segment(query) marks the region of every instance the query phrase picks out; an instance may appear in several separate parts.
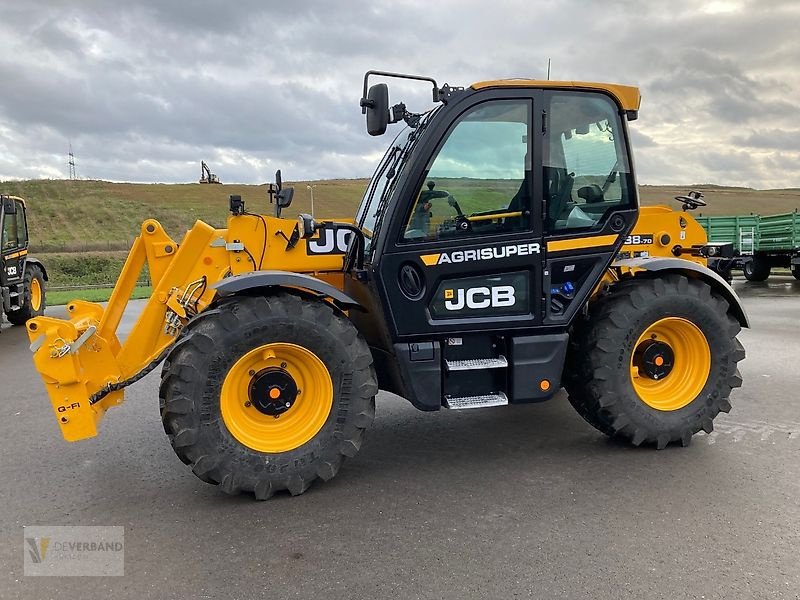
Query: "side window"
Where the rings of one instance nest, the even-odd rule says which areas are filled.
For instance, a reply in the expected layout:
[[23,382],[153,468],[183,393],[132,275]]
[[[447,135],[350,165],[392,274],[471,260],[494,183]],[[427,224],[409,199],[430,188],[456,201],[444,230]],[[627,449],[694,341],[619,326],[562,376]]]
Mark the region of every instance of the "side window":
[[[3,223],[2,241],[3,245],[2,249],[5,250],[14,249],[18,247],[17,220],[17,215],[13,214],[6,214]],[[19,214],[19,209],[16,213]]]
[[424,182],[414,200],[406,225],[403,238],[410,241],[433,240],[452,237],[464,237],[522,230],[528,227],[531,200],[529,186],[531,168],[528,137],[531,108],[529,101],[504,100],[484,103],[463,115],[451,130],[444,144],[428,165]]
[[544,143],[544,166],[543,181],[546,204],[546,227],[547,231],[577,230],[597,228],[604,222],[607,215],[614,210],[632,205],[633,182],[629,167],[620,118],[616,107],[610,99],[601,95],[552,94],[549,115],[549,124]]
[[25,211],[22,205],[18,202],[17,206],[16,217],[17,223],[16,227],[17,231],[17,247],[25,247],[27,243],[27,232]]

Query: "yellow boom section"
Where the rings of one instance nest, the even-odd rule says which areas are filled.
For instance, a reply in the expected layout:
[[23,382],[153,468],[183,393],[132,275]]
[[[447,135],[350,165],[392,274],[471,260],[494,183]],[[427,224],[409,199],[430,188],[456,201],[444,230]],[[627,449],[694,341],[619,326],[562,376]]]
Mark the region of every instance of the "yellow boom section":
[[[108,408],[122,403],[125,386],[136,381],[159,363],[189,320],[209,307],[217,295],[213,285],[227,276],[276,267],[296,272],[317,273],[333,284],[342,268],[342,254],[314,254],[307,251],[307,243],[316,241],[300,239],[289,245],[296,221],[249,214],[229,217],[227,229],[216,229],[201,221],[197,222],[180,243],[176,243],[155,219],[145,221],[125,263],[107,306],[83,301],[72,301],[67,306],[68,320],[42,316],[29,320],[27,326],[34,363],[44,382],[64,438],[70,442],[96,436],[99,423]],[[123,344],[117,336],[117,329],[140,274],[146,265],[154,291]]]

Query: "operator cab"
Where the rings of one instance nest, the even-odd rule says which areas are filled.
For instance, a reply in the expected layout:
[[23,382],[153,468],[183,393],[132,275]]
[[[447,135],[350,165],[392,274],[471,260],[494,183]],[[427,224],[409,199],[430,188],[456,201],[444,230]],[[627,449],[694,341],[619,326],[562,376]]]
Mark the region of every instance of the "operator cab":
[[[476,388],[509,388],[509,382],[527,376],[524,356],[563,356],[571,322],[599,282],[634,225],[638,212],[637,188],[632,171],[626,122],[636,117],[640,98],[636,88],[603,84],[522,80],[483,82],[466,88],[440,87],[430,78],[399,75],[433,85],[434,108],[412,114],[403,103],[389,107],[387,84],[367,85],[371,76],[394,77],[389,73],[367,72],[361,106],[367,114],[368,132],[378,136],[394,121],[406,123],[390,145],[368,185],[355,222],[364,239],[363,271],[345,280],[345,291],[365,307],[367,317],[351,312],[351,318],[364,332],[378,360],[384,355],[408,370],[399,379],[444,387],[444,397],[460,393],[456,381],[469,382],[471,377],[441,377],[437,364],[476,358],[500,362],[500,355],[517,365],[497,375],[505,383],[473,382]],[[557,358],[539,376],[555,385],[532,395],[545,398],[556,391],[562,365]],[[437,397],[433,394],[398,388],[407,398]],[[430,359],[432,372],[428,378],[418,370]],[[532,397],[518,390],[514,398]],[[386,315],[384,319],[372,318],[369,313]]]

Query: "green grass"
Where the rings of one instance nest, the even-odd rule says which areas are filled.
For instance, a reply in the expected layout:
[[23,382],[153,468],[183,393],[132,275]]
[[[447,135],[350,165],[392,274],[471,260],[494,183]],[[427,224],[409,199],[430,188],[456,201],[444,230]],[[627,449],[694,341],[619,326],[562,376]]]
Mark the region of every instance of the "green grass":
[[[96,181],[32,180],[0,182],[0,192],[21,196],[27,200],[31,248],[34,252],[72,252],[126,250],[138,234],[143,221],[148,218],[158,219],[172,237],[179,239],[199,218],[216,227],[224,227],[228,216],[228,199],[231,194],[241,195],[249,211],[272,215],[275,207],[269,204],[265,185],[137,184]],[[324,218],[354,215],[367,182],[363,180],[332,180],[314,182],[315,215]],[[306,186],[308,182],[295,182],[294,202],[288,213],[291,217],[310,210],[310,193]]]
[[[104,302],[109,299],[113,288],[99,288],[79,290],[57,291],[46,290],[46,300],[48,306],[54,306],[66,304],[73,300],[82,300],[94,302]],[[148,298],[152,293],[152,287],[136,287],[131,297],[135,299]]]

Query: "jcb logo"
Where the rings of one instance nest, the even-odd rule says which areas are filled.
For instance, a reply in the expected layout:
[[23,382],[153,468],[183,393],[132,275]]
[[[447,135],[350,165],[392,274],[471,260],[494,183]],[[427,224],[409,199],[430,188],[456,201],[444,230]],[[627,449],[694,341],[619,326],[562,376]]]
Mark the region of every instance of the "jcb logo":
[[344,254],[347,250],[350,237],[353,232],[343,229],[321,228],[319,238],[313,240],[309,240],[307,244],[307,254],[311,255],[332,254]]
[[463,289],[444,289],[445,308],[450,311],[457,311],[465,308],[478,310],[489,308],[498,308],[514,306],[516,302],[514,287],[509,285],[486,287],[485,286]]
[[10,266],[8,267],[7,268],[7,272],[8,276],[16,276],[18,272],[16,266]]

